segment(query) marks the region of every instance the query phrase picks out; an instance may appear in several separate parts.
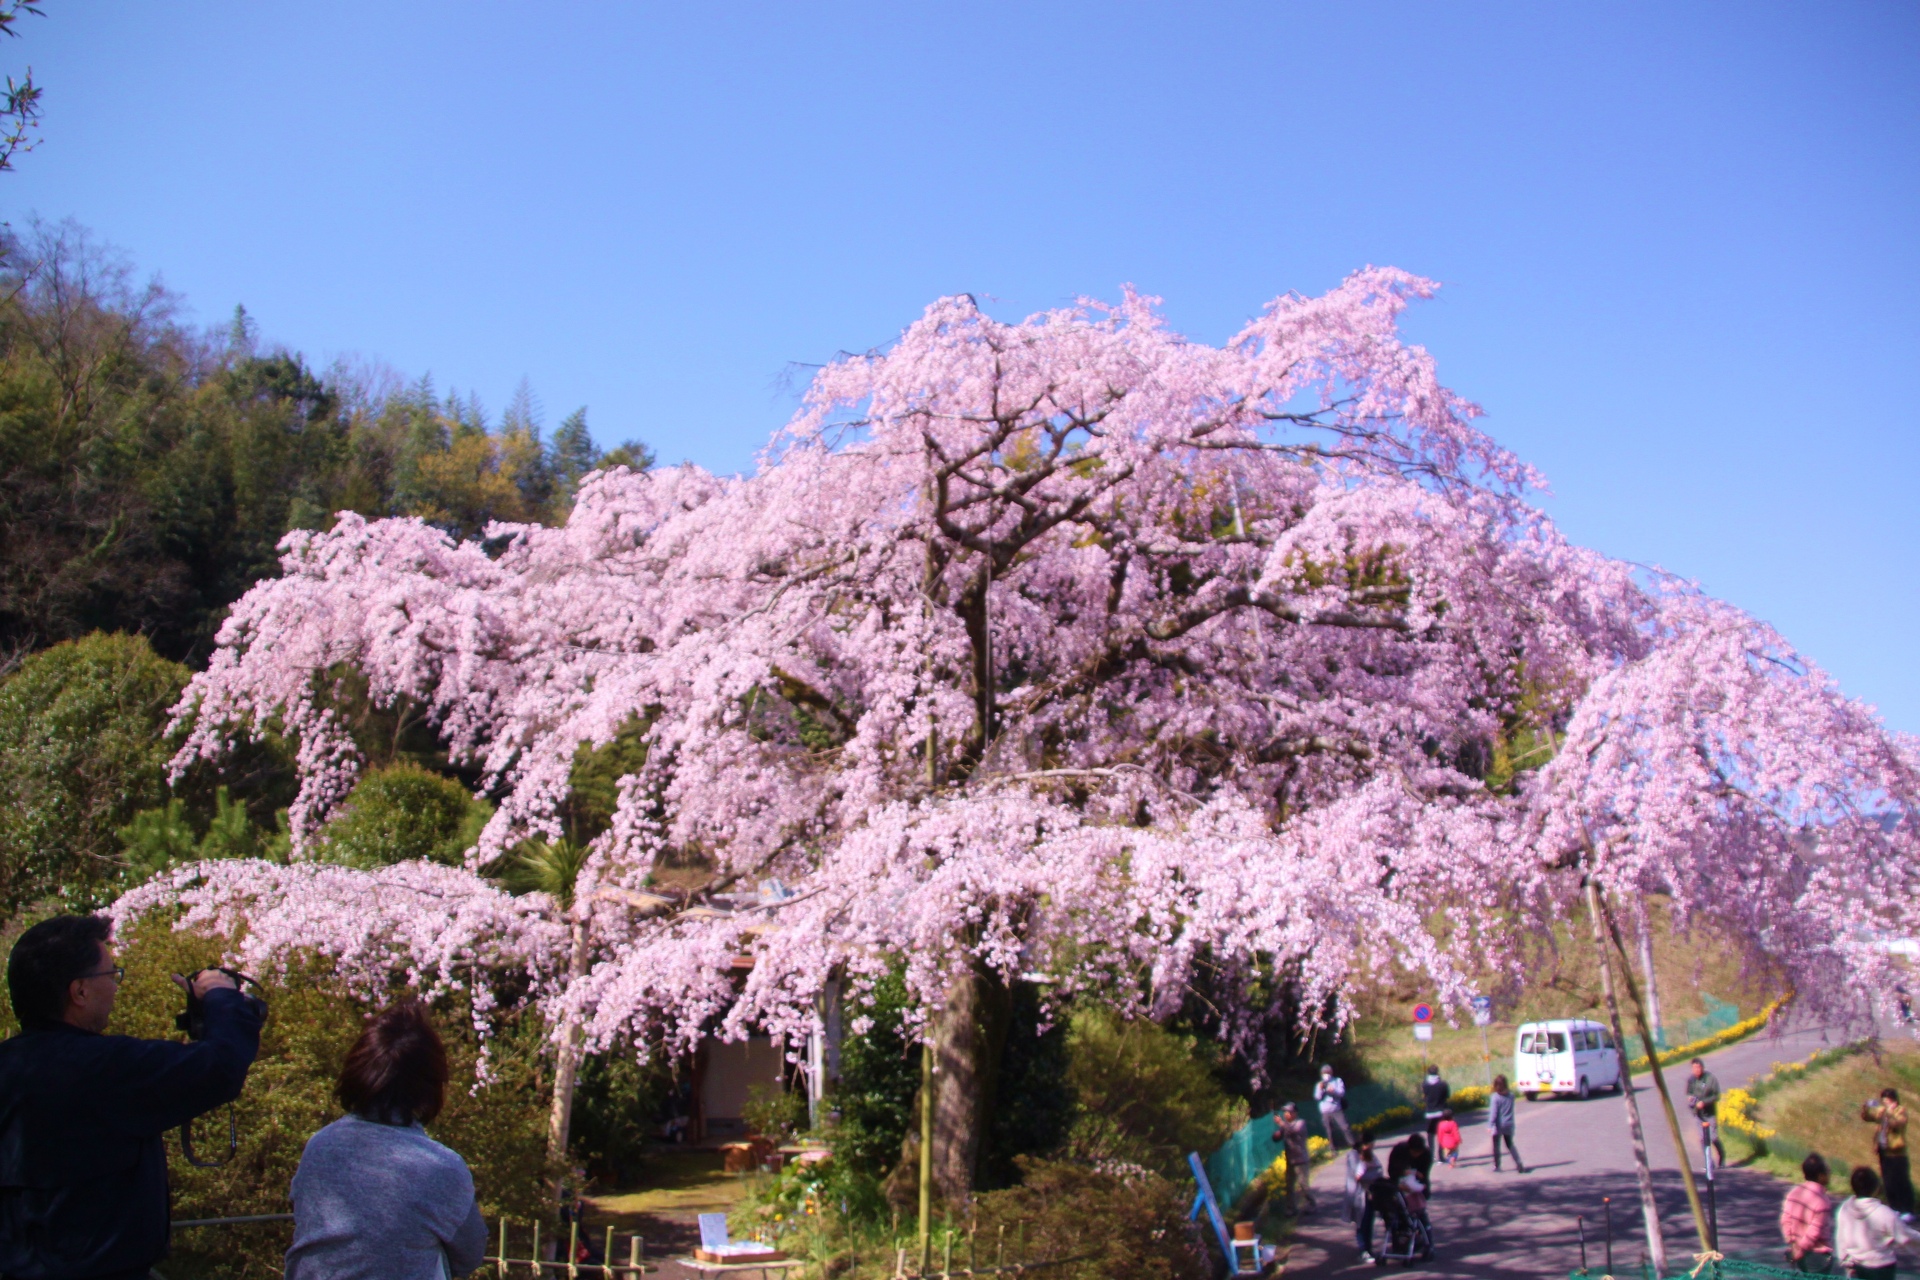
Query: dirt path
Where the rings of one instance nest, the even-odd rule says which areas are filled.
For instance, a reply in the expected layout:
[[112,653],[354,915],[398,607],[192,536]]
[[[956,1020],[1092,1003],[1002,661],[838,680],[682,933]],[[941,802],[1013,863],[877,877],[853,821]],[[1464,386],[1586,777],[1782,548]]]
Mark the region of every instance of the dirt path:
[[[1569,1099],[1517,1103],[1516,1142],[1530,1172],[1493,1171],[1483,1116],[1463,1122],[1463,1158],[1458,1169],[1435,1168],[1431,1210],[1438,1250],[1435,1260],[1403,1269],[1398,1274],[1516,1280],[1565,1275],[1580,1264],[1576,1216],[1585,1216],[1589,1262],[1598,1274],[1605,1261],[1603,1197],[1612,1197],[1614,1264],[1626,1271],[1641,1260],[1644,1234],[1623,1101],[1610,1095],[1583,1102]],[[1338,1162],[1318,1171],[1313,1184],[1321,1207],[1307,1216],[1287,1261],[1286,1280],[1374,1273],[1359,1263],[1357,1246],[1339,1200],[1344,1167]],[[1778,1257],[1777,1215],[1784,1185],[1762,1173],[1735,1168],[1724,1171],[1716,1187],[1721,1247],[1728,1255],[1771,1260]],[[1642,1076],[1639,1094],[1671,1267],[1699,1248],[1670,1137],[1651,1082]],[[1726,1090],[1746,1082],[1778,1061],[1798,1060],[1842,1036],[1807,1027],[1776,1037],[1763,1035],[1705,1057]],[[1683,1064],[1665,1068],[1668,1087],[1681,1100],[1688,1068]],[[1698,1169],[1697,1130],[1686,1130],[1690,1156]]]

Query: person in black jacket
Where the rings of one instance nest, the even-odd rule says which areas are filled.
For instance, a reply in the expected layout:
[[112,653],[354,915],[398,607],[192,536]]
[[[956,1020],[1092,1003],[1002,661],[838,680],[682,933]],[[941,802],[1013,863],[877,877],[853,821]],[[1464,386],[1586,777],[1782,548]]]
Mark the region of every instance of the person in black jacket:
[[108,945],[109,923],[100,916],[61,916],[42,922],[24,933],[10,953],[7,970],[9,993],[21,1031],[0,1044],[0,1276],[14,1280],[142,1280],[167,1251],[170,1217],[163,1133],[238,1097],[258,1049],[262,1007],[240,994],[231,978],[215,970],[200,973],[190,989],[204,1000],[206,1036],[193,1044],[104,1035],[122,974]]
[[1443,1078],[1438,1065],[1430,1065],[1422,1083],[1422,1090],[1427,1141],[1431,1144],[1450,1097],[1450,1087]]

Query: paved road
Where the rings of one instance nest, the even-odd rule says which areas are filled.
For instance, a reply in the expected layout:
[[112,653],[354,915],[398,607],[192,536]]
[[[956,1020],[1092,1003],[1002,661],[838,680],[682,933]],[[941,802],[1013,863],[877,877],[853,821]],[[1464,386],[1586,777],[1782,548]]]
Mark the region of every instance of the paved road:
[[[1644,1233],[1623,1100],[1609,1095],[1582,1102],[1572,1099],[1517,1102],[1516,1142],[1530,1172],[1517,1175],[1510,1162],[1494,1174],[1482,1115],[1463,1122],[1463,1158],[1458,1169],[1436,1168],[1430,1206],[1438,1249],[1435,1260],[1405,1268],[1399,1274],[1514,1280],[1565,1275],[1580,1263],[1575,1215],[1585,1215],[1589,1262],[1598,1274],[1603,1262],[1603,1197],[1612,1196],[1614,1262],[1625,1270],[1640,1262]],[[1374,1273],[1372,1266],[1363,1267],[1339,1198],[1343,1164],[1320,1168],[1313,1184],[1321,1206],[1306,1217],[1284,1271],[1288,1280]],[[1724,1171],[1716,1188],[1721,1246],[1729,1256],[1768,1257],[1778,1248],[1777,1214],[1784,1185],[1761,1173],[1736,1168]],[[1671,1266],[1698,1248],[1674,1151],[1652,1082],[1640,1075],[1640,1101]],[[1744,1083],[1779,1061],[1796,1060],[1841,1037],[1816,1027],[1756,1038],[1706,1056],[1724,1089]],[[1675,1064],[1664,1071],[1686,1126],[1683,1096],[1687,1067]],[[1697,1128],[1685,1131],[1694,1163],[1698,1168]]]

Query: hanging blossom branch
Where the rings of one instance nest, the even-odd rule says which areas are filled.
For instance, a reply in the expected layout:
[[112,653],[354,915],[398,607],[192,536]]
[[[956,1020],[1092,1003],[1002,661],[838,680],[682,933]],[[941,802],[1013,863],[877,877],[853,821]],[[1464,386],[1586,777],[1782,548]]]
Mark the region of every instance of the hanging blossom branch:
[[[546,1014],[584,1046],[693,1042],[708,1030],[802,1035],[830,982],[862,987],[899,965],[925,1014],[961,973],[1048,974],[1056,988],[1160,1015],[1204,994],[1230,1043],[1251,1054],[1285,987],[1305,1026],[1348,1016],[1356,979],[1389,965],[1427,972],[1449,1004],[1465,999],[1471,975],[1517,973],[1516,938],[1567,909],[1579,891],[1566,848],[1583,821],[1617,852],[1613,885],[1675,885],[1686,918],[1731,923],[1759,954],[1785,964],[1818,955],[1869,984],[1889,977],[1838,913],[1844,883],[1907,884],[1913,754],[1806,664],[1742,616],[1569,544],[1523,497],[1538,477],[1475,427],[1476,409],[1438,383],[1429,354],[1398,340],[1397,315],[1432,283],[1371,268],[1321,298],[1284,297],[1219,349],[1181,339],[1140,295],[999,323],[963,297],[939,300],[888,349],[825,367],[752,478],[618,468],[587,479],[565,527],[494,526],[485,550],[413,521],[341,517],[331,532],[289,535],[280,576],[241,599],[176,714],[187,739],[176,767],[222,755],[236,733],[287,732],[300,741],[296,850],[305,853],[360,766],[334,707],[334,672],[358,670],[377,701],[413,700],[500,805],[470,856],[458,948],[526,966]],[[262,955],[301,946],[444,973],[443,909],[364,873],[295,865],[156,886],[126,910],[185,900],[191,921],[245,920]],[[494,895],[477,871],[524,839],[554,836],[577,754],[639,727],[648,750],[588,857],[571,909]],[[1493,744],[1524,733],[1562,748],[1508,785],[1486,783]],[[648,895],[666,856],[711,868],[706,894],[682,903]],[[797,891],[777,909],[718,901],[721,889],[773,877]],[[1426,927],[1434,903],[1449,904],[1448,934]],[[1888,904],[1875,919],[1904,928],[1906,907]]]

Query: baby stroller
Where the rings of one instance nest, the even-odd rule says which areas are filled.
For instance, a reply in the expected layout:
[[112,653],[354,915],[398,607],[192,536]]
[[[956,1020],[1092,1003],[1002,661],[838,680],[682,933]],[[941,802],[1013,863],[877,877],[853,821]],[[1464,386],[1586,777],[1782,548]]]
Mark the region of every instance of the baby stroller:
[[1383,1266],[1390,1262],[1408,1263],[1432,1258],[1434,1250],[1431,1225],[1424,1208],[1416,1212],[1410,1208],[1405,1193],[1390,1179],[1383,1177],[1375,1180],[1368,1188],[1368,1196],[1384,1231],[1384,1240],[1374,1252],[1375,1265]]

